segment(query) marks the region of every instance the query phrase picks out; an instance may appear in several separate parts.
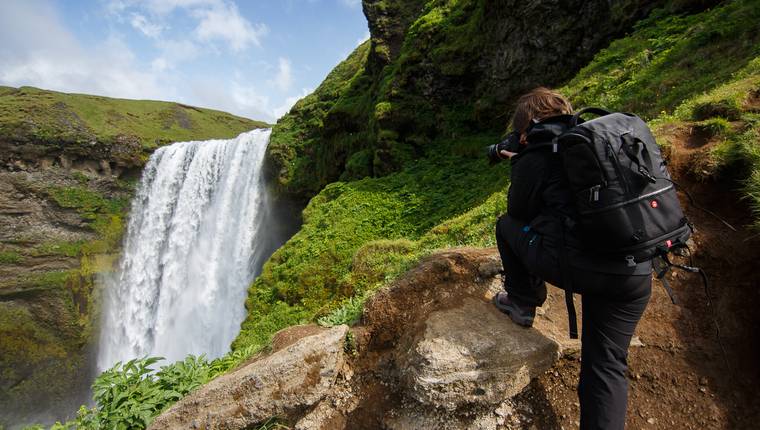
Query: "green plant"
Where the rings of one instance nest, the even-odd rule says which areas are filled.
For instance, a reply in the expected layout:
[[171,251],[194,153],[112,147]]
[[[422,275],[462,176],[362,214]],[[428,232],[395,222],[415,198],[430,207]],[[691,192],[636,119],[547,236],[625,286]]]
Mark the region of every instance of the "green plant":
[[334,310],[329,314],[318,319],[318,324],[329,327],[345,324],[348,325],[353,325],[359,321],[362,315],[364,303],[367,297],[366,295],[362,295],[358,296],[354,296],[343,300],[339,307]]
[[284,424],[283,424],[281,419],[278,417],[272,417],[267,420],[258,427],[257,430],[288,430],[291,428]]
[[0,251],[0,264],[13,264],[21,261],[23,257],[17,252],[13,251]]

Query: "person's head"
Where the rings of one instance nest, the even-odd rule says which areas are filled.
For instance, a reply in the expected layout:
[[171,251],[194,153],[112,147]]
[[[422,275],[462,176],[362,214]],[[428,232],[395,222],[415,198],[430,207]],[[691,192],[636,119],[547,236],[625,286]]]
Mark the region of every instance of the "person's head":
[[567,114],[572,114],[572,107],[569,101],[561,94],[544,87],[538,87],[525,94],[519,98],[511,121],[513,130],[521,134],[521,140],[524,145],[525,135],[526,131],[534,120],[538,121],[553,116]]

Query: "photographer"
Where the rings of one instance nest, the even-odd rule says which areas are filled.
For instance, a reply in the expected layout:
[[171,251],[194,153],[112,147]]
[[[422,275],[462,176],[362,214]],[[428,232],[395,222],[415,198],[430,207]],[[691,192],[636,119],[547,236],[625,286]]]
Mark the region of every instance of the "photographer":
[[636,326],[644,311],[651,293],[651,262],[627,265],[581,249],[581,237],[572,227],[572,221],[578,217],[561,159],[553,150],[557,137],[567,130],[572,110],[570,103],[560,94],[545,88],[538,88],[519,98],[512,120],[513,133],[505,141],[490,148],[489,156],[492,162],[508,158],[511,165],[511,184],[509,189],[507,213],[499,218],[496,227],[496,239],[504,270],[504,290],[493,298],[493,304],[519,325],[532,327],[536,307],[544,303],[547,294],[544,280],[563,289],[570,285],[575,293],[581,294],[583,314],[580,382],[578,388],[581,412],[580,429],[624,429],[628,385],[626,377],[628,348]]

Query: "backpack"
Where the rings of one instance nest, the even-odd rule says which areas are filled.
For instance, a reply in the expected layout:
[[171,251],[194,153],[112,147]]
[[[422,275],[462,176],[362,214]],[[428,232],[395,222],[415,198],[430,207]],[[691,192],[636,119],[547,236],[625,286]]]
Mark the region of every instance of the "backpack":
[[[587,251],[625,260],[629,266],[665,255],[673,249],[685,247],[693,229],[684,215],[674,185],[655,139],[646,123],[637,116],[629,113],[613,113],[597,108],[585,108],[571,117],[569,129],[558,137],[555,151],[559,152],[575,202],[577,212],[576,227]],[[580,117],[588,112],[601,116],[585,122]]]
[[[586,108],[570,117],[569,128],[553,142],[553,152],[559,154],[574,200],[577,216],[573,220],[565,218],[565,229],[576,229],[586,252],[603,255],[612,259],[621,259],[631,266],[653,259],[653,267],[672,301],[676,303],[672,290],[665,276],[672,266],[692,272],[700,272],[707,287],[706,275],[698,268],[672,263],[668,254],[675,249],[686,248],[693,229],[684,214],[676,193],[676,185],[672,180],[655,139],[646,123],[637,116],[629,113],[613,113],[597,108]],[[561,252],[560,259],[571,338],[578,338],[577,324],[567,253]],[[584,122],[581,117],[588,112],[600,116]]]

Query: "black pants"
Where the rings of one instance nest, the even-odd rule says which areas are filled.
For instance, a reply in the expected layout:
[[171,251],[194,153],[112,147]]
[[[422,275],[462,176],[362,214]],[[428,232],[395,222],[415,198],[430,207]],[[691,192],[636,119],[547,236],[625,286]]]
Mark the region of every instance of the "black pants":
[[[627,404],[628,382],[626,378],[628,349],[636,326],[644,311],[651,295],[651,275],[618,275],[571,268],[573,291],[581,294],[583,312],[582,327],[581,368],[578,390],[581,410],[580,429],[596,429],[615,430],[624,428]],[[553,242],[504,214],[499,220],[496,229],[497,243],[505,273],[505,288],[510,297],[519,304],[541,306],[546,298],[545,280],[560,287],[562,278],[558,256],[561,251],[558,242]]]

